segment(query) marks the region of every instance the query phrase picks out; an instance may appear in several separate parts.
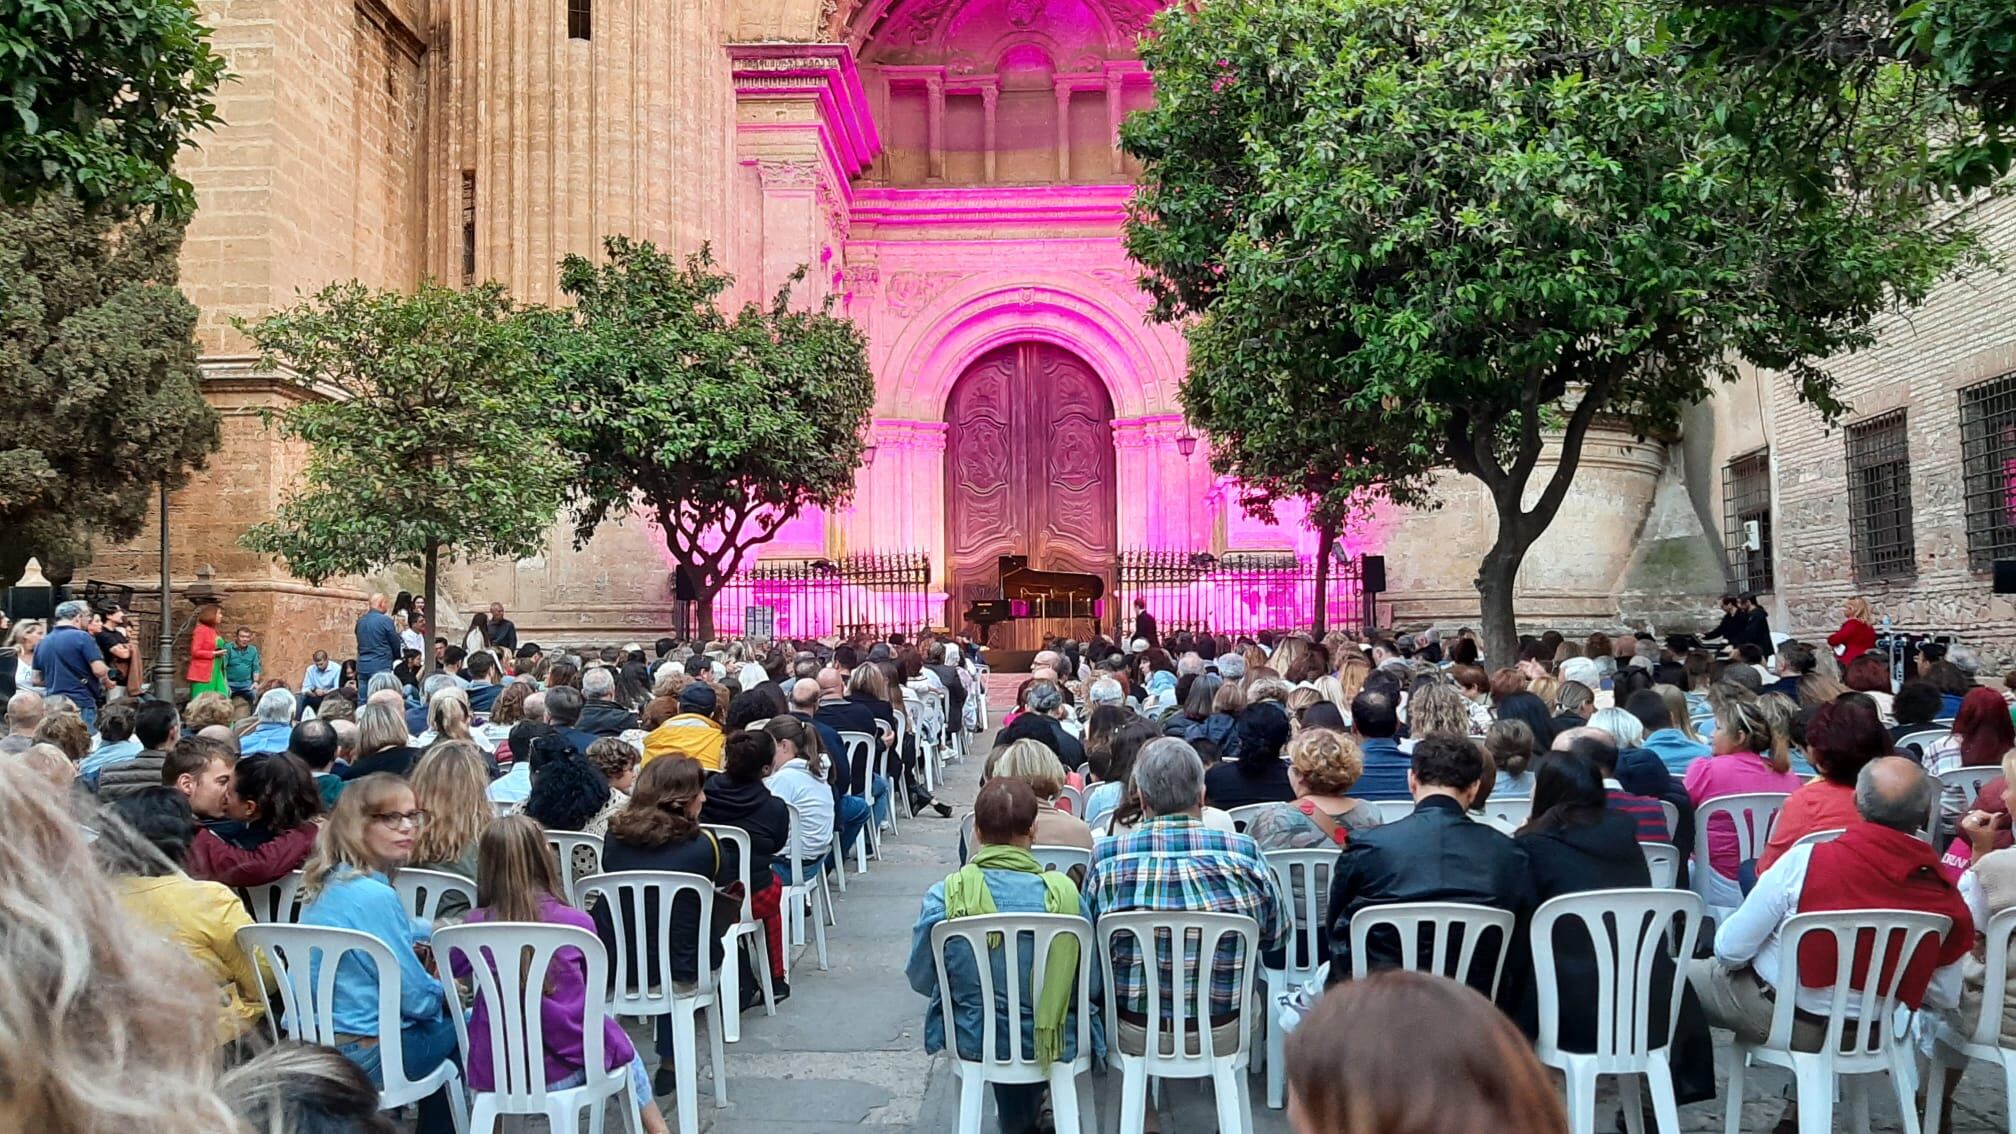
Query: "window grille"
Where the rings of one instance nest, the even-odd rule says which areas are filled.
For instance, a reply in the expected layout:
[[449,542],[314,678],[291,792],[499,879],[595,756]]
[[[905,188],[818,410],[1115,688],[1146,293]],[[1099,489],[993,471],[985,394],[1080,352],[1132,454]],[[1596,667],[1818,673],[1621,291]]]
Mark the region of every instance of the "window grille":
[[1988,572],[1996,559],[2016,558],[2016,371],[1959,392],[1962,439],[1966,528],[1970,568],[1975,571]]
[[568,34],[569,39],[586,41],[591,38],[592,19],[591,0],[568,0],[567,10]]
[[[1741,590],[1760,593],[1775,591],[1773,528],[1769,449],[1734,458],[1725,467],[1724,480],[1725,546]],[[1750,547],[1749,526],[1756,524],[1757,548]]]
[[476,274],[476,175],[474,170],[464,169],[461,173],[461,272],[464,286],[473,286]]
[[1908,443],[1905,411],[1899,410],[1851,426],[1846,429],[1851,544],[1854,570],[1858,579],[1875,579],[1911,575],[1915,570],[1915,557]]

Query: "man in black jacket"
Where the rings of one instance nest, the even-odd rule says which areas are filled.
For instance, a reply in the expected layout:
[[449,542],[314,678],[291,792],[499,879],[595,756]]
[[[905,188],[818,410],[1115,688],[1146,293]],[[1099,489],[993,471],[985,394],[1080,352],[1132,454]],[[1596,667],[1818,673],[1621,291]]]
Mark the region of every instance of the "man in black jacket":
[[615,676],[612,670],[604,667],[589,670],[582,675],[581,689],[584,701],[576,726],[580,731],[601,738],[620,736],[623,732],[639,728],[639,721],[635,713],[614,702]]
[[[1486,768],[1478,746],[1458,738],[1430,736],[1416,744],[1408,781],[1417,807],[1408,817],[1353,833],[1332,875],[1328,943],[1331,983],[1351,977],[1351,918],[1366,907],[1412,902],[1454,902],[1484,905],[1513,912],[1520,920],[1511,940],[1499,940],[1495,932],[1481,937],[1467,982],[1489,995],[1494,961],[1509,952],[1503,971],[1510,977],[1526,955],[1511,947],[1524,936],[1524,920],[1533,906],[1533,887],[1525,855],[1509,836],[1466,815]],[[1401,952],[1396,932],[1376,930],[1367,941],[1369,971],[1401,966]]]
[[946,688],[948,697],[947,712],[947,729],[955,733],[963,728],[965,707],[968,695],[966,687],[958,668],[961,658],[957,644],[952,642],[945,642],[940,646],[934,644],[933,650],[942,660],[925,664],[925,668],[935,675]]

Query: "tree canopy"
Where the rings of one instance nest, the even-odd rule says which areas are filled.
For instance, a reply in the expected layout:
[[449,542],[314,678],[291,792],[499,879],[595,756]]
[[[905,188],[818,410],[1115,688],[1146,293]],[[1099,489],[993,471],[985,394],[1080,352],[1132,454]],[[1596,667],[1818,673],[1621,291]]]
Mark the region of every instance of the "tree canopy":
[[1870,343],[1876,317],[1919,301],[1977,247],[1964,225],[1935,225],[1926,197],[1902,185],[1835,188],[1825,174],[1841,147],[1907,161],[1917,141],[1846,125],[1806,150],[1737,144],[1717,123],[1730,91],[1661,48],[1651,0],[1234,0],[1165,11],[1142,52],[1158,83],[1155,107],[1128,119],[1122,143],[1145,167],[1126,238],[1161,318],[1185,325],[1191,363],[1180,393],[1189,416],[1211,437],[1215,465],[1232,474],[1279,446],[1331,466],[1331,495],[1362,489],[1408,500],[1445,467],[1479,479],[1495,505],[1498,535],[1478,574],[1488,652],[1506,658],[1514,636],[1511,584],[1525,552],[1552,520],[1575,476],[1585,436],[1602,414],[1646,432],[1668,429],[1741,360],[1791,374],[1801,396],[1831,415],[1842,410],[1821,359]]
[[0,386],[8,395],[7,412],[0,415],[0,578],[13,578],[31,554],[64,565],[80,562],[91,537],[125,540],[137,535],[162,479],[178,487],[219,443],[219,419],[199,394],[197,311],[176,286],[183,225],[175,220],[150,219],[121,224],[105,214],[89,212],[69,193],[55,193],[31,205],[0,207]]
[[532,353],[529,321],[495,283],[458,291],[427,280],[411,293],[371,290],[356,282],[331,285],[301,304],[242,326],[264,354],[262,365],[287,367],[305,385],[328,395],[296,405],[279,418],[284,435],[307,443],[308,460],[302,477],[271,518],[246,532],[246,547],[283,557],[291,573],[314,582],[402,565],[424,569],[426,610],[434,616],[438,565],[443,559],[520,558],[543,553],[564,494],[568,467],[547,430],[551,384]]
[[56,189],[68,189],[89,205],[110,202],[186,214],[194,203],[190,184],[172,173],[173,160],[192,134],[219,122],[211,97],[226,74],[223,60],[213,52],[194,0],[17,0],[0,11],[0,199],[21,202]]
[[788,284],[767,307],[751,303],[730,315],[720,302],[734,282],[704,248],[682,264],[645,241],[608,237],[603,264],[572,255],[561,264],[561,285],[576,306],[548,317],[542,352],[556,379],[554,431],[575,462],[572,490],[578,540],[585,541],[601,521],[640,505],[657,521],[674,561],[686,571],[700,599],[700,635],[712,636],[711,599],[753,549],[806,507],[834,507],[851,491],[875,392],[864,337],[856,326],[829,309],[793,310]]

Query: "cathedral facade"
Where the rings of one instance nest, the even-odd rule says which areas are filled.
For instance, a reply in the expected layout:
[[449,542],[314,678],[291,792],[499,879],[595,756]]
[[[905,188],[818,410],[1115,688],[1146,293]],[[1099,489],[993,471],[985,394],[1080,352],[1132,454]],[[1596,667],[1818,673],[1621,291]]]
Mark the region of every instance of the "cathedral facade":
[[[1121,119],[1154,98],[1134,44],[1154,12],[1150,0],[206,0],[201,5],[235,77],[219,95],[224,124],[183,162],[199,203],[184,255],[184,288],[201,309],[208,394],[224,414],[224,449],[170,506],[178,587],[205,569],[226,598],[226,619],[261,628],[277,673],[319,645],[342,649],[362,592],[412,584],[405,574],[311,586],[237,544],[237,535],[281,500],[302,457],[267,430],[262,413],[318,394],[261,367],[231,320],[257,317],[339,279],[386,287],[498,279],[523,302],[554,303],[558,260],[620,232],[683,254],[707,243],[738,278],[737,300],[768,296],[804,265],[803,302],[833,299],[866,330],[878,383],[869,462],[848,505],[794,520],[760,554],[769,559],[904,553],[928,561],[929,622],[995,591],[1001,555],[1025,556],[1033,569],[1098,575],[1118,590],[1120,557],[1146,550],[1184,556],[1314,551],[1315,538],[1287,508],[1270,524],[1247,517],[1184,423],[1176,393],[1186,359],[1181,333],[1151,321],[1118,237],[1137,168],[1115,145]],[[1572,628],[1689,620],[1727,586],[1713,412],[1703,413],[1705,438],[1640,438],[1598,426],[1556,527],[1533,551],[1521,581],[1521,618]],[[541,559],[461,565],[445,574],[444,630],[464,611],[503,601],[524,637],[545,642],[647,640],[671,629],[676,587],[663,549],[640,518],[609,524],[579,551],[561,526]],[[1352,554],[1384,554],[1388,579],[1379,622],[1454,627],[1477,617],[1471,577],[1494,528],[1487,496],[1454,476],[1431,511],[1378,510],[1343,541]],[[150,587],[159,562],[148,541],[99,551],[88,576]]]

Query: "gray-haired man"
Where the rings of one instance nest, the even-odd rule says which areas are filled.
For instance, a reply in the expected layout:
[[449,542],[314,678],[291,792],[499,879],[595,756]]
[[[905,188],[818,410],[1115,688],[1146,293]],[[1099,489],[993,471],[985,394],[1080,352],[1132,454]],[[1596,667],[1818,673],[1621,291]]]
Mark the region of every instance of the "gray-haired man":
[[94,637],[79,625],[88,613],[88,605],[80,600],[69,600],[56,607],[54,625],[36,648],[33,664],[46,697],[65,697],[73,702],[86,726],[95,730],[96,716],[109,671]]

